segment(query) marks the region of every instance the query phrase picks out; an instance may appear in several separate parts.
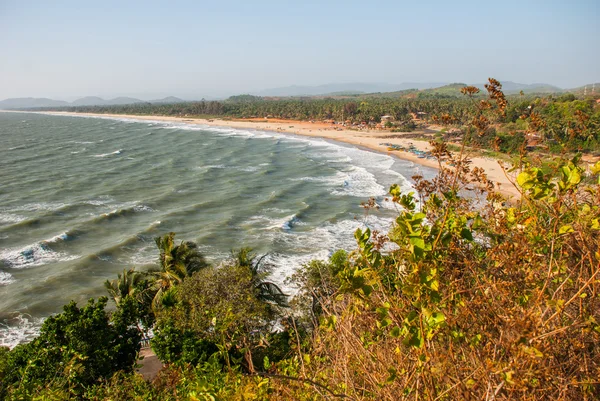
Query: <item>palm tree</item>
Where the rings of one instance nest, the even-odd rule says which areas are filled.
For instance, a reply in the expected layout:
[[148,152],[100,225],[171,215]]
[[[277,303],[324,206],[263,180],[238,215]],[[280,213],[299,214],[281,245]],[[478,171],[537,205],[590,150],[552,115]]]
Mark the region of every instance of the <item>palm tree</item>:
[[162,298],[171,288],[180,283],[187,277],[200,270],[209,266],[204,257],[198,249],[197,244],[189,241],[182,241],[179,245],[175,245],[174,237],[176,233],[171,232],[155,239],[156,244],[160,252],[159,259],[160,270],[154,273],[155,277],[155,287],[157,291],[153,301],[153,306],[158,307],[162,302]]
[[288,307],[288,297],[278,285],[265,279],[271,269],[262,263],[266,256],[266,254],[257,259],[257,256],[253,253],[251,248],[244,247],[237,251],[231,251],[235,264],[241,267],[246,267],[250,270],[252,277],[252,282],[257,292],[256,296],[258,300],[282,307]]
[[143,278],[142,273],[136,272],[134,268],[127,270],[124,269],[123,274],[118,274],[118,279],[108,280],[103,284],[116,304],[118,306],[122,299],[128,296],[137,297],[138,293],[138,285]]

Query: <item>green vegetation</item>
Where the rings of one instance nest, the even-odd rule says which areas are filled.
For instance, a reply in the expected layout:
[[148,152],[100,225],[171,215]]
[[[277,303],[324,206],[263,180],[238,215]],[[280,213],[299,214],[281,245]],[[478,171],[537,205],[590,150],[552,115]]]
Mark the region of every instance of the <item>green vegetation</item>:
[[[587,166],[580,157],[546,160],[543,165],[523,155],[515,164],[521,199],[509,206],[478,166],[472,166],[463,152],[451,153],[444,141],[435,141],[432,154],[448,163],[432,181],[415,177],[415,193],[402,194],[396,184],[388,191],[399,212],[388,234],[361,228],[355,232],[356,250],[335,252],[328,261],[312,261],[290,279],[297,293],[291,301],[268,278],[268,266],[244,247],[218,266],[208,266],[193,243],[175,244],[172,232],[158,239],[160,273],[127,271],[107,286],[117,307],[111,315],[104,311],[105,298],[80,310],[70,303],[64,313],[48,319],[38,340],[0,353],[0,377],[3,399],[288,400],[348,399],[353,400],[540,400],[590,400],[600,398],[600,162]],[[490,79],[488,98],[482,99],[475,87],[462,89],[474,106],[462,137],[462,147],[490,134],[493,122],[509,115],[512,109],[496,81]],[[132,371],[135,351],[139,348],[139,322],[151,322],[155,332],[152,347],[166,365],[151,384]],[[529,124],[553,126],[531,112]],[[461,197],[464,188],[473,188],[474,197]],[[374,201],[364,206],[375,209]]]
[[[473,122],[475,102],[485,106],[485,97],[478,87],[467,99],[462,90],[466,85],[457,83],[438,88],[419,91],[413,90],[382,94],[366,94],[330,97],[282,98],[265,98],[249,95],[233,96],[224,101],[209,101],[162,104],[141,103],[126,105],[63,107],[60,111],[189,117],[258,118],[334,121],[356,124],[374,125],[380,123],[382,116],[389,115],[394,119],[384,127],[391,130],[409,131],[414,130],[417,124],[425,125],[434,123],[453,130],[459,134],[446,140],[457,140]],[[527,95],[523,94],[507,96],[505,111],[487,122],[491,130],[472,144],[486,149],[512,154],[522,153],[528,145],[555,154],[576,151],[600,152],[600,139],[597,134],[600,123],[600,107],[595,97],[570,93],[559,95],[547,94]]]

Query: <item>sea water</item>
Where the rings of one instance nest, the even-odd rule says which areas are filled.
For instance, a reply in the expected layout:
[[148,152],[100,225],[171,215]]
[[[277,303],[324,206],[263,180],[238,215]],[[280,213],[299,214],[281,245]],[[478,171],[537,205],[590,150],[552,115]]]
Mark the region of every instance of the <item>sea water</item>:
[[[337,249],[351,250],[355,247],[354,230],[366,227],[387,232],[397,211],[385,198],[390,185],[397,182],[404,191],[411,191],[410,177],[417,173],[431,176],[434,172],[390,156],[323,140],[273,132],[121,118],[94,118],[26,113],[0,113],[0,345],[13,346],[34,336],[44,318],[59,311],[71,300],[81,303],[92,297],[106,295],[103,282],[132,267],[143,270],[156,265],[158,255],[154,239],[171,231],[177,233],[176,239],[194,241],[211,262],[218,263],[228,257],[233,249],[248,246],[260,254],[268,254],[265,261],[273,267],[272,279],[281,283],[297,268],[313,259],[325,259]],[[366,214],[360,203],[374,197],[382,209]]]

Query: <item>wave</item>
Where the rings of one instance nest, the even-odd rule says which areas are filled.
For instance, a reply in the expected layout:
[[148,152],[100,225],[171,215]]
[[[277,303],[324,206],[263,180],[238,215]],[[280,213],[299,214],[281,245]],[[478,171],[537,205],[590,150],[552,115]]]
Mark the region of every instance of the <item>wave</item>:
[[66,240],[68,236],[65,232],[46,240],[42,241],[19,248],[8,249],[0,252],[0,261],[4,263],[8,267],[16,269],[26,268],[44,265],[50,263],[62,262],[77,259],[81,256],[77,255],[70,255],[66,253],[53,250],[50,245]]
[[116,209],[111,210],[110,212],[104,213],[92,219],[90,223],[97,223],[111,220],[122,217],[133,215],[136,213],[145,212],[151,212],[156,211],[149,206],[143,204],[139,204],[136,200],[135,202],[130,202],[119,205]]
[[62,233],[57,235],[47,240],[43,241],[44,244],[50,244],[59,242],[64,241],[66,241],[70,239],[70,236],[66,233],[68,232],[64,232]]
[[124,149],[120,149],[110,153],[100,154],[94,155],[94,157],[101,158],[107,157],[113,155],[117,155],[122,154],[123,150]]
[[11,212],[18,212],[27,211],[27,212],[34,211],[32,212],[39,211],[53,211],[51,212],[57,211],[70,205],[65,203],[59,202],[54,203],[52,202],[38,202],[36,203],[31,203],[19,206],[7,208],[3,208],[4,211]]
[[363,198],[384,196],[387,194],[387,190],[378,182],[374,174],[370,173],[365,167],[352,166],[349,170],[337,174],[338,179],[343,182],[340,188],[332,190],[331,194],[338,195],[346,195]]
[[11,349],[20,344],[30,341],[39,335],[39,332],[44,319],[37,319],[30,316],[30,315],[19,314],[13,317],[5,319],[0,323],[0,347],[4,346]]
[[107,196],[101,196],[95,199],[86,200],[81,203],[86,204],[87,204],[95,206],[101,206],[114,202],[114,198]]
[[158,227],[162,221],[154,221],[145,229],[137,233],[127,237],[115,244],[99,250],[93,254],[87,256],[88,259],[97,259],[112,263],[116,262],[125,265],[146,265],[156,263],[157,253],[154,238],[159,234]]
[[[107,197],[99,197],[101,198],[75,202],[77,203],[42,203],[30,204],[17,207],[0,209],[0,226],[5,225],[0,229],[4,231],[21,227],[31,227],[54,221],[57,215],[63,216],[75,212],[79,209],[87,206],[106,207],[110,207],[114,199]],[[110,213],[116,213],[121,207],[132,208],[134,212],[138,212],[155,211],[147,205],[141,205],[136,202],[113,205],[118,207]],[[44,212],[31,217],[23,217],[13,212]],[[102,215],[96,218],[102,219],[106,215]]]
[[13,214],[7,213],[1,213],[0,211],[0,224],[10,224],[12,225],[20,223],[28,219],[25,218],[25,217]]
[[351,219],[346,219],[335,222],[328,222],[311,230],[298,232],[290,231],[280,231],[274,239],[274,244],[281,243],[286,244],[286,248],[294,249],[294,253],[282,252],[274,253],[267,255],[264,261],[272,266],[272,279],[288,290],[294,290],[284,282],[298,269],[303,265],[313,260],[327,260],[333,252],[342,249],[349,251],[356,247],[354,236],[355,229],[368,227],[372,230],[387,231],[393,222],[393,218],[383,218],[371,216],[362,221]]
[[260,215],[249,217],[248,221],[253,223],[256,222],[260,223],[261,227],[267,230],[291,230],[293,226],[299,222],[299,221],[295,213],[281,218],[272,218],[264,215]]
[[9,273],[1,271],[0,272],[0,286],[12,284],[15,280],[13,276]]

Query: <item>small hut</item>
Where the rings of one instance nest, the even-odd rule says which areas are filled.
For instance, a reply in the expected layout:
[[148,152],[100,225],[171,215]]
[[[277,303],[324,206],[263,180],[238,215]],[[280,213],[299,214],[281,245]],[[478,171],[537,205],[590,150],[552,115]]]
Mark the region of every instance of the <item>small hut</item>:
[[383,125],[388,122],[392,122],[394,120],[392,116],[388,115],[383,115],[385,116],[381,116],[381,124]]

